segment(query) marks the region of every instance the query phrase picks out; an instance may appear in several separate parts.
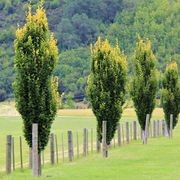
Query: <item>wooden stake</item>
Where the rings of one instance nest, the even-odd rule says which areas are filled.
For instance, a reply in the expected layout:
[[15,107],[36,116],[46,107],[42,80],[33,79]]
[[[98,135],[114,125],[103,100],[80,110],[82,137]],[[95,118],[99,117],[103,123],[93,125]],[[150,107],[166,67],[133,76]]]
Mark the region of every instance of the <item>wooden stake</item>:
[[103,124],[102,131],[103,129],[102,133],[102,137],[103,151],[103,157],[107,158],[108,156],[108,152],[106,139],[107,127],[107,121],[103,121]]
[[171,114],[170,117],[170,138],[174,137],[173,136],[173,114]]
[[14,141],[14,137],[12,137],[12,155],[13,167],[13,171],[15,171],[15,154]]
[[117,127],[118,137],[118,145],[121,146],[121,128],[120,123],[117,123]]
[[62,159],[64,163],[64,143],[63,132],[62,134]]
[[77,146],[77,157],[79,157],[79,142],[78,131],[76,134]]
[[87,130],[88,129],[84,128],[83,135],[83,155],[86,156],[87,156]]
[[137,125],[136,121],[133,121],[133,139],[136,140],[137,140]]
[[58,151],[58,144],[57,135],[55,135],[55,139],[56,151],[56,162],[58,163],[59,162]]
[[29,168],[32,169],[32,148],[29,147]]
[[6,143],[6,174],[10,174],[11,172],[11,155],[12,141],[12,136],[11,135],[7,135],[6,140],[7,138]]
[[93,129],[91,127],[91,153],[93,153]]
[[39,173],[41,172],[39,168],[40,168],[38,150],[38,124],[33,124],[32,129],[32,166],[33,176],[38,176],[42,175]]
[[19,137],[20,143],[20,157],[21,169],[23,169],[23,162],[22,149],[22,140],[21,136]]
[[129,144],[129,122],[126,122],[126,143]]
[[150,119],[150,115],[148,113],[146,116],[145,132],[144,137],[143,142],[144,140],[144,144],[147,144],[148,135],[149,123]]
[[69,161],[72,161],[73,159],[73,142],[72,131],[68,131],[68,153]]
[[54,135],[55,134],[51,133],[50,138],[50,156],[51,164],[54,165],[55,163],[55,156],[54,143]]

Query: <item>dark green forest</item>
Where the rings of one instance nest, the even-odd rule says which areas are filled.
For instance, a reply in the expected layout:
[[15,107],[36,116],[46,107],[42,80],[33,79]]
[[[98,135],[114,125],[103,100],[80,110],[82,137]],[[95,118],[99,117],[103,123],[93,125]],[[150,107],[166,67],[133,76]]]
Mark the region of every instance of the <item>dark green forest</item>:
[[[139,36],[150,39],[153,45],[153,51],[156,56],[158,70],[163,73],[165,69],[166,64],[174,58],[180,66],[180,10],[180,2],[176,0],[93,0],[45,0],[45,8],[47,13],[50,30],[54,32],[55,36],[58,40],[59,56],[58,64],[53,74],[59,77],[59,90],[63,95],[64,99],[69,105],[73,106],[73,100],[78,101],[85,100],[86,95],[85,91],[87,78],[90,72],[90,67],[91,61],[89,45],[97,40],[98,36],[108,39],[112,45],[118,40],[121,49],[127,56],[129,67],[129,76],[132,72],[132,61],[134,54],[134,50],[136,42]],[[12,85],[15,73],[13,66],[14,58],[14,47],[15,31],[18,26],[22,26],[25,21],[25,16],[28,6],[28,1],[24,0],[1,0],[0,3],[0,101],[10,98],[13,98],[13,92]],[[39,0],[31,0],[32,8],[37,6]]]

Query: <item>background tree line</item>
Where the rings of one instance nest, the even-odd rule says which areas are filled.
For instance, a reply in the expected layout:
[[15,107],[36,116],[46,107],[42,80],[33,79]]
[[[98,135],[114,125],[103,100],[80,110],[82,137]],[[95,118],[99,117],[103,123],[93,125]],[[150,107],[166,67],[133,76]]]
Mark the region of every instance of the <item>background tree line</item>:
[[[180,15],[178,11],[180,4],[177,0],[167,1],[169,0],[153,0],[149,1],[133,0],[76,0],[73,1],[69,0],[57,1],[59,0],[45,0],[45,6],[49,22],[50,29],[54,32],[57,39],[60,52],[58,64],[54,72],[54,74],[60,77],[60,84],[59,91],[64,92],[64,98],[72,107],[74,99],[77,101],[84,100],[87,77],[90,72],[90,52],[89,47],[90,43],[94,43],[98,36],[107,37],[111,44],[115,44],[117,38],[118,39],[121,49],[127,55],[127,59],[130,66],[129,72],[131,75],[132,69],[132,58],[134,53],[134,49],[138,34],[143,37],[148,37],[151,41],[153,45],[153,51],[157,57],[159,70],[163,71],[168,61],[175,59],[180,66],[179,54],[180,48],[178,43],[179,39],[178,33],[180,29],[178,20]],[[15,73],[13,69],[13,60],[14,58],[13,43],[15,36],[15,30],[17,26],[23,24],[25,20],[25,9],[27,9],[27,1],[23,0],[2,0],[0,3],[0,73],[0,99],[1,101],[13,96],[12,85]],[[38,0],[31,0],[32,4],[36,4]]]

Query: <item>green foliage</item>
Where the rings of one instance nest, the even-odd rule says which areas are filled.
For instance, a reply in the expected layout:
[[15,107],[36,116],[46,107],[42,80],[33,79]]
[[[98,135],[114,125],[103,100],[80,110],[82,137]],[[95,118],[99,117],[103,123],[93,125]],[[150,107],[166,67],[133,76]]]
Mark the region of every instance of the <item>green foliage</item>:
[[[170,59],[176,59],[178,65],[180,65],[179,36],[180,27],[179,24],[179,15],[180,3],[176,0],[143,0],[91,0],[65,0],[61,1],[57,0],[45,0],[45,6],[49,22],[49,27],[55,34],[58,40],[58,46],[61,51],[62,56],[59,56],[59,63],[63,55],[63,66],[57,66],[54,74],[59,74],[63,73],[65,75],[60,79],[63,83],[63,90],[67,95],[71,92],[74,96],[85,95],[84,85],[80,86],[82,88],[76,87],[76,80],[80,78],[79,68],[82,72],[82,66],[78,67],[73,62],[71,66],[65,59],[71,57],[71,61],[76,61],[78,59],[85,65],[83,70],[89,73],[90,69],[89,67],[90,61],[88,55],[84,56],[85,52],[89,52],[89,44],[95,42],[98,36],[107,37],[112,44],[115,44],[117,38],[119,40],[121,48],[128,55],[129,73],[131,75],[133,67],[132,61],[133,57],[133,51],[137,38],[137,33],[144,37],[148,37],[153,44],[153,52],[155,52],[158,62],[158,69],[164,71],[166,65]],[[6,92],[6,98],[13,97],[12,84],[15,74],[13,67],[14,52],[13,51],[13,41],[15,37],[15,30],[17,26],[24,24],[25,18],[25,12],[27,9],[27,1],[23,0],[0,0],[0,45],[0,89]],[[39,0],[31,0],[32,10],[36,9]],[[76,79],[71,81],[69,71],[71,67],[74,76],[71,76]],[[1,64],[5,63],[7,66],[1,69]],[[86,82],[87,76],[82,76],[84,82]],[[70,53],[76,54],[74,58]],[[65,66],[69,68],[64,69]]]
[[[88,45],[98,37],[98,35],[103,34],[108,26],[109,23],[112,22],[117,12],[121,9],[122,5],[121,0],[115,0],[111,1],[107,0],[90,0],[92,1],[84,0],[73,0],[75,1],[68,0],[64,1],[52,0],[45,1],[45,6],[47,10],[47,17],[48,15],[50,29],[54,31],[58,40],[58,46],[64,53],[62,51],[63,65],[56,68],[55,74],[66,73],[61,79],[64,85],[63,90],[67,96],[70,92],[76,97],[85,96],[85,87],[87,79],[87,74],[90,70],[89,65],[90,65],[90,61],[88,56],[83,54],[89,54],[89,49]],[[0,19],[1,23],[0,28],[1,33],[0,36],[0,41],[3,54],[0,57],[0,63],[5,59],[10,63],[6,69],[9,71],[8,76],[4,75],[8,73],[3,68],[0,72],[1,77],[0,82],[0,87],[5,93],[7,98],[12,96],[12,84],[15,74],[13,70],[13,61],[14,55],[13,50],[12,43],[15,37],[15,26],[24,24],[25,18],[25,13],[24,13],[28,6],[25,0],[0,0]],[[36,8],[39,0],[31,0],[33,12]],[[68,57],[71,56],[72,60],[70,61],[75,61],[72,65],[66,64],[65,58],[71,59]],[[81,76],[82,80],[78,82],[78,87],[76,87],[76,83],[80,77],[80,73],[81,75],[83,70],[85,72]],[[76,64],[77,60],[81,61],[80,66],[81,67],[77,67]],[[72,75],[69,74],[69,67],[76,72],[72,72]],[[61,54],[58,60],[61,61]],[[75,57],[72,56],[71,53],[75,54]],[[78,50],[70,50],[75,48]],[[73,78],[70,81],[70,76]],[[69,49],[69,52],[65,51]],[[84,63],[82,68],[82,62]],[[64,66],[68,67],[64,69]],[[82,49],[84,49],[84,53]]]
[[59,48],[64,50],[65,49],[70,49],[88,45],[96,40],[99,35],[101,34],[105,34],[106,29],[108,26],[108,24],[112,23],[118,11],[120,11],[122,7],[122,0],[90,0],[92,1],[86,0],[76,0],[72,1],[70,0],[65,1],[67,2],[62,3],[61,8],[60,8],[63,13],[60,14],[61,19],[57,19],[56,23],[58,22],[57,28],[56,30],[58,39],[60,43],[59,44]]
[[162,104],[165,115],[165,119],[167,123],[168,128],[170,128],[170,115],[173,114],[173,128],[175,127],[178,121],[178,116],[180,112],[180,83],[178,73],[178,68],[177,63],[174,61],[167,65],[165,73],[163,79],[162,100]]
[[63,52],[59,55],[59,59],[58,64],[54,72],[55,76],[61,77],[60,78],[61,82],[59,83],[60,85],[59,91],[64,92],[65,98],[66,96],[68,97],[70,93],[71,95],[73,100],[75,99],[76,101],[81,100],[85,97],[85,90],[88,74],[89,76],[90,70],[90,50],[86,48],[80,48],[76,49]]
[[98,137],[101,142],[102,138],[102,122],[107,120],[107,144],[110,144],[111,140],[113,137],[116,129],[117,123],[121,117],[122,111],[122,107],[125,101],[125,89],[127,77],[126,78],[127,69],[127,65],[125,56],[120,52],[118,45],[114,48],[112,48],[107,40],[102,42],[100,38],[98,40],[92,48],[92,57],[91,74],[89,75],[88,82],[87,93],[90,99],[92,105],[92,109],[96,117],[97,121],[97,129]]
[[22,28],[18,28],[16,32],[15,49],[15,59],[16,77],[14,85],[15,92],[15,96],[17,109],[21,115],[23,119],[24,127],[24,132],[25,138],[29,146],[32,147],[32,123],[38,123],[39,134],[38,138],[39,152],[44,149],[48,142],[51,125],[54,119],[56,113],[57,105],[57,79],[52,78],[52,72],[55,66],[57,60],[58,54],[58,50],[56,45],[56,41],[53,36],[50,32],[48,28],[48,24],[45,11],[40,5],[33,16],[30,9],[27,16],[26,23]]
[[180,38],[179,34],[180,28],[179,22],[180,16],[179,10],[180,8],[180,3],[175,0],[170,1],[168,0],[150,0],[152,1],[147,0],[141,1],[143,0],[124,0],[124,8],[122,12],[119,12],[113,24],[111,24],[108,30],[107,36],[110,41],[115,43],[117,38],[121,44],[122,49],[129,55],[129,59],[133,59],[133,50],[137,40],[137,33],[142,37],[148,37],[153,45],[153,50],[156,54],[157,59],[159,64],[158,63],[158,68],[163,71],[166,65],[170,59],[177,59],[177,62],[180,66],[180,60],[179,56],[180,52],[179,44]]
[[155,67],[156,61],[156,60],[151,48],[151,42],[148,40],[139,39],[139,40],[136,46],[135,53],[134,65],[135,69],[134,75],[131,88],[131,94],[138,120],[143,131],[144,129],[145,131],[146,115],[150,113],[150,118],[155,107],[155,102],[157,87],[157,72]]

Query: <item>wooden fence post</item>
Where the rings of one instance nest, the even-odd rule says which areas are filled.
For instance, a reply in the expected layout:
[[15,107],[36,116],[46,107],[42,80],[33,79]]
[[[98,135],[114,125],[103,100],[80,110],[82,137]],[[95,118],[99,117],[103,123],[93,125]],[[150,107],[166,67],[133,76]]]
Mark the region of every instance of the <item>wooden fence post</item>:
[[133,139],[136,140],[137,140],[137,125],[136,121],[133,121]]
[[129,122],[126,122],[126,143],[129,144]]
[[10,174],[11,172],[11,155],[12,141],[12,136],[11,135],[7,135],[6,140],[6,174]]
[[154,119],[153,124],[153,136],[155,139],[156,135],[156,121]]
[[22,149],[22,137],[21,136],[19,137],[20,143],[20,157],[21,169],[23,169],[23,162]]
[[64,143],[63,132],[62,134],[62,159],[64,163]]
[[29,168],[32,169],[32,148],[29,147]]
[[141,139],[141,128],[139,124],[139,121],[137,124],[137,139]]
[[42,152],[42,163],[43,167],[45,162],[44,161],[44,149]]
[[107,121],[103,121],[103,124],[102,127],[103,125],[102,130],[102,138],[103,152],[103,157],[106,157],[104,158],[108,157],[107,140],[106,142],[107,128]]
[[130,140],[134,139],[133,138],[133,133],[132,122],[130,122]]
[[84,128],[83,135],[83,155],[86,156],[87,154],[87,130],[88,129]]
[[116,140],[114,136],[113,141],[114,149],[116,146]]
[[173,114],[171,114],[170,117],[170,138],[174,137],[173,136]]
[[93,129],[91,127],[91,153],[93,153]]
[[87,128],[87,155],[89,151],[89,140],[88,142],[89,137],[88,134],[89,136],[88,130]]
[[148,131],[149,129],[149,137],[152,137],[152,123],[149,119],[149,126]]
[[141,140],[143,140],[143,131],[140,125],[141,130],[140,128]]
[[72,161],[73,159],[73,142],[72,131],[68,131],[68,153],[69,161]]
[[165,136],[165,124],[163,119],[162,122],[162,135]]
[[101,144],[98,138],[98,134],[96,137],[97,137],[96,143],[96,147],[98,154],[101,150]]
[[124,126],[125,125],[121,124],[122,132],[122,139],[123,145],[125,143],[124,132]]
[[161,122],[163,121],[159,120],[159,134],[161,137],[162,134],[162,130],[161,132],[162,128],[162,123]]
[[32,166],[33,176],[40,176],[40,171],[39,167],[40,168],[38,152],[38,124],[33,124],[32,129]]
[[118,137],[118,145],[121,146],[121,128],[120,123],[117,123],[117,127]]
[[55,157],[54,144],[54,135],[55,134],[51,133],[50,138],[50,160],[52,165],[54,165],[55,161]]
[[159,133],[158,128],[158,120],[156,120],[156,136],[157,138],[159,136],[158,131]]
[[13,167],[13,171],[15,171],[15,150],[14,143],[15,145],[14,141],[14,137],[12,137],[12,157]]
[[146,116],[145,132],[144,137],[143,136],[144,140],[143,138],[144,144],[147,144],[148,134],[149,124],[150,120],[150,116],[148,113]]
[[165,125],[165,136],[169,137],[169,131],[166,121],[164,121]]
[[58,151],[58,144],[57,135],[55,135],[55,139],[56,151],[56,162],[58,163],[59,162]]
[[79,159],[79,141],[78,132],[76,133],[76,137],[77,143],[76,141],[77,145],[77,156]]
[[160,135],[160,122],[161,121],[157,120],[157,130],[158,138]]

